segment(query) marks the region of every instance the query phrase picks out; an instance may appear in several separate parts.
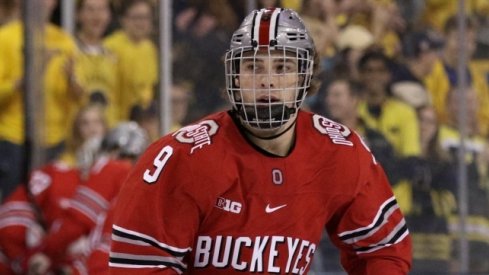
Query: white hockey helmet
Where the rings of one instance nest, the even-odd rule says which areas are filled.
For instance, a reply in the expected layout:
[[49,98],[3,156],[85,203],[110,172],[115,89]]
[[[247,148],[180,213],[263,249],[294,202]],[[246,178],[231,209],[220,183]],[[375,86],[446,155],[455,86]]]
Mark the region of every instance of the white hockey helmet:
[[[268,8],[254,11],[246,17],[240,26],[234,33],[231,40],[230,47],[225,56],[225,68],[227,93],[234,110],[238,114],[242,122],[254,128],[263,129],[277,129],[289,121],[291,117],[296,115],[305,97],[310,86],[313,72],[315,49],[313,41],[302,20],[296,12],[290,9],[274,8]],[[244,61],[255,62],[258,52],[262,56],[268,54],[269,58],[274,60],[279,59],[285,61],[293,59],[298,65],[297,72],[299,81],[295,87],[284,89],[295,93],[294,101],[276,102],[261,102],[256,97],[257,92],[262,92],[266,90],[270,93],[274,91],[284,91],[283,87],[279,89],[273,87],[259,88],[242,88],[236,83],[240,73],[240,66]],[[268,73],[253,72],[253,83],[257,82],[260,77],[270,77],[284,76],[286,72],[280,73]],[[245,93],[253,94],[256,99],[252,102],[246,102],[242,100]]]
[[145,131],[135,122],[124,122],[119,124],[106,135],[102,141],[101,150],[107,152],[117,150],[120,157],[137,157],[142,154],[149,144],[149,140],[147,135]]

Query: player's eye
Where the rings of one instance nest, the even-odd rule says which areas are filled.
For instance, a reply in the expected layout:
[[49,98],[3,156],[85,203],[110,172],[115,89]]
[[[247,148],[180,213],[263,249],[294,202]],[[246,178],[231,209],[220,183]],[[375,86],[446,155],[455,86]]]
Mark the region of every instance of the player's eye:
[[247,63],[245,66],[245,70],[248,71],[252,72],[254,71],[256,67],[254,63],[250,62],[251,63]]
[[258,73],[262,71],[263,70],[263,66],[255,62],[245,62],[243,65],[242,70],[243,68],[243,72],[252,73]]
[[291,73],[295,71],[295,65],[290,62],[283,62],[285,63],[280,63],[275,66],[275,72],[278,73]]

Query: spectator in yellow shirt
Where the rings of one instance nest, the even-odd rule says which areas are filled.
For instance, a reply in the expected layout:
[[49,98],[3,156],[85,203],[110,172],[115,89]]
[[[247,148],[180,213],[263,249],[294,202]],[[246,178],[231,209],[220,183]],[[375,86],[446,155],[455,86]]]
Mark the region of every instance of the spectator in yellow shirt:
[[[42,91],[44,116],[42,121],[43,125],[44,135],[40,137],[46,150],[45,155],[48,160],[55,158],[58,153],[62,151],[67,134],[67,129],[76,110],[81,91],[76,79],[71,61],[75,53],[76,46],[72,38],[57,27],[49,23],[50,14],[58,2],[54,0],[42,0],[44,27],[44,70]],[[0,174],[1,190],[4,196],[8,195],[20,181],[25,136],[24,131],[24,110],[22,96],[22,84],[24,72],[23,65],[23,24],[19,21],[13,21],[0,29],[0,150]]]
[[153,88],[157,81],[157,73],[158,69],[157,60],[157,52],[153,42],[149,39],[152,29],[152,12],[153,8],[150,2],[146,0],[134,0],[123,4],[121,10],[121,20],[122,30],[116,31],[104,40],[104,45],[116,55],[117,61],[118,75],[117,94],[114,101],[119,109],[118,120],[128,120],[131,109],[139,105],[146,108],[154,97],[153,92]]
[[[446,41],[442,56],[435,64],[431,73],[427,75],[424,81],[428,90],[431,94],[434,106],[441,123],[445,123],[448,121],[447,96],[450,90],[458,86],[458,75],[457,71],[460,46],[457,28],[457,17],[452,17],[447,22],[445,29],[445,35]],[[463,40],[465,44],[466,53],[469,60],[466,70],[466,75],[467,85],[475,89],[477,97],[478,106],[477,119],[481,136],[489,137],[489,88],[484,73],[478,70],[471,59],[476,49],[476,24],[471,18],[467,18],[466,23],[466,29]]]
[[361,84],[364,89],[364,99],[359,105],[359,110],[360,116],[364,121],[368,127],[379,130],[394,147],[397,156],[403,157],[414,156],[419,156],[420,152],[419,133],[418,123],[415,111],[412,107],[392,97],[388,91],[391,78],[391,74],[389,70],[389,60],[384,54],[375,51],[371,51],[365,53],[359,62],[359,67]]
[[[364,99],[359,105],[359,114],[366,126],[377,130],[383,134],[388,141],[392,144],[396,157],[405,159],[406,164],[402,165],[402,170],[415,169],[421,150],[419,135],[419,129],[417,117],[414,108],[390,95],[389,90],[389,84],[391,80],[390,61],[383,53],[372,51],[365,53],[359,61],[360,80],[364,90]],[[393,185],[393,189],[401,209],[404,213],[409,214],[412,209],[412,183],[407,179],[403,179],[398,181],[392,181]]]
[[103,45],[103,37],[110,21],[111,15],[109,0],[79,0],[76,7],[77,13],[78,30],[76,34],[76,41],[79,49],[79,53],[76,58],[76,67],[78,79],[85,92],[85,101],[93,102],[97,102],[104,106],[106,115],[110,125],[114,125],[118,120],[118,106],[115,101],[117,93],[117,69],[116,56]]

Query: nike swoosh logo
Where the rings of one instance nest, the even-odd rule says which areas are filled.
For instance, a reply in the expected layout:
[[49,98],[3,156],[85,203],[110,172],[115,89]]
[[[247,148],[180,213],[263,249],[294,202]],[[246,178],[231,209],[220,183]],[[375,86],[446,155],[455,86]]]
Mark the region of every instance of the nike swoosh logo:
[[275,207],[272,208],[268,203],[265,210],[266,213],[271,213],[276,211],[286,206],[288,205],[286,204]]

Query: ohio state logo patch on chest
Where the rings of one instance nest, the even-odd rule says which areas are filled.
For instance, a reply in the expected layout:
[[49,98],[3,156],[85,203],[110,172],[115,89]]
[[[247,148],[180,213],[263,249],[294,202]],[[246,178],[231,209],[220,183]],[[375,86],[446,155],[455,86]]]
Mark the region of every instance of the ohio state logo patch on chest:
[[173,134],[176,140],[182,143],[193,144],[193,145],[190,151],[191,155],[197,149],[202,149],[203,147],[212,143],[211,137],[216,133],[219,127],[217,123],[213,120],[205,120],[196,124],[190,125],[182,128]]
[[353,146],[352,142],[346,139],[352,132],[345,126],[341,124],[326,118],[319,115],[313,115],[313,122],[315,129],[319,131],[320,133],[329,137],[334,144],[338,144],[342,145]]

